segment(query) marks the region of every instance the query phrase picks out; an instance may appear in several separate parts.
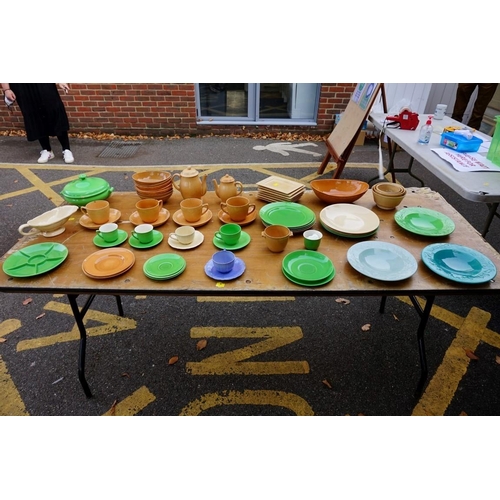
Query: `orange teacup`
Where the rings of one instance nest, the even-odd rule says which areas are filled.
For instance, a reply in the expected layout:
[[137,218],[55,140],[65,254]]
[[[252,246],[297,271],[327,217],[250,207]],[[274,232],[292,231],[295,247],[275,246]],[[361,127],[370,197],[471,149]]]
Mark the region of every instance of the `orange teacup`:
[[156,221],[159,217],[160,211],[163,205],[163,201],[159,200],[146,198],[147,199],[143,199],[136,203],[136,208],[140,218],[143,222],[147,223],[151,223]]
[[249,215],[256,210],[255,204],[250,204],[250,200],[243,196],[235,196],[227,199],[226,202],[221,202],[220,206],[221,206],[222,211],[226,213],[233,221],[238,222],[244,221],[248,215]]

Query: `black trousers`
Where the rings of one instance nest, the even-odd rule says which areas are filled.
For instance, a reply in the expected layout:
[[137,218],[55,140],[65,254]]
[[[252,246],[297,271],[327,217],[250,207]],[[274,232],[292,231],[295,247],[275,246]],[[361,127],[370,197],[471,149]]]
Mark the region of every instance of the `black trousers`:
[[[69,137],[67,132],[65,132],[57,137],[62,147],[62,150],[70,149],[69,141]],[[39,139],[39,142],[42,148],[48,151],[51,151],[51,146],[49,137],[48,136]]]
[[467,125],[472,128],[479,129],[486,109],[497,89],[498,83],[459,83],[456,94],[456,99],[452,115],[452,119],[462,122],[463,115],[469,103],[472,94],[477,86],[478,88],[478,92],[476,100],[474,104],[473,110]]

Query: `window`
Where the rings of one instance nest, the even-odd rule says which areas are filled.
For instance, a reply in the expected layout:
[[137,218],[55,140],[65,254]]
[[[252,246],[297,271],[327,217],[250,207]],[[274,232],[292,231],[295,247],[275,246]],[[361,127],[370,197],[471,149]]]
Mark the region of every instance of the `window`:
[[312,83],[199,83],[196,87],[197,108],[198,124],[246,124],[251,123],[274,124],[305,124],[316,125],[316,120],[319,98],[320,84]]

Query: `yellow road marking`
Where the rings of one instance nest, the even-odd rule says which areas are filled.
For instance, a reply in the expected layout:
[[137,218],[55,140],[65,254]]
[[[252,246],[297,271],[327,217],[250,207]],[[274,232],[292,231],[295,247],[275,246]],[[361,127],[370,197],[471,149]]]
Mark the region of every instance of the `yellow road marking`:
[[22,399],[15,385],[10,376],[6,365],[1,356],[0,357],[0,393],[2,396],[0,399],[0,416],[25,416],[29,415]]
[[[88,336],[100,336],[127,330],[134,330],[137,326],[135,320],[89,309],[84,320],[85,324],[89,320],[97,321],[105,325],[86,328]],[[78,328],[75,323],[71,331],[58,333],[40,338],[28,339],[21,341],[17,344],[17,351],[39,348],[48,346],[63,342],[76,341],[80,339],[80,336]],[[68,304],[51,301],[45,305],[44,309],[73,316],[71,308]]]
[[205,411],[218,406],[237,405],[253,405],[276,406],[287,408],[299,416],[313,416],[314,412],[308,403],[302,398],[292,393],[288,393],[280,391],[260,390],[246,390],[242,392],[236,391],[224,391],[220,393],[215,393],[205,394],[182,409],[180,416],[195,416]]
[[307,361],[263,361],[257,362],[243,361],[250,358],[294,342],[303,338],[302,330],[298,327],[245,328],[241,327],[198,327],[190,329],[191,338],[246,338],[257,339],[261,338],[265,339],[242,348],[213,355],[200,362],[186,362],[186,371],[194,375],[224,375],[229,374],[252,375],[299,374],[309,373],[309,365]]
[[21,322],[20,320],[11,318],[13,319],[8,319],[0,323],[0,337],[4,337],[21,327]]
[[143,386],[122,401],[116,404],[113,410],[107,412],[102,416],[132,416],[136,414],[153,402],[157,398],[148,389],[147,387]]
[[475,350],[481,340],[485,328],[492,315],[473,306],[466,318],[446,352],[442,362],[428,385],[424,394],[413,411],[413,415],[443,415],[451,402],[461,380],[467,371],[470,360],[465,354],[465,349]]
[[42,193],[58,207],[64,200],[60,195],[53,190],[43,181],[30,170],[25,168],[23,169],[17,169],[19,173],[25,177],[32,185]]
[[259,302],[263,301],[267,302],[272,301],[294,301],[296,297],[237,297],[223,297],[197,296],[197,302]]

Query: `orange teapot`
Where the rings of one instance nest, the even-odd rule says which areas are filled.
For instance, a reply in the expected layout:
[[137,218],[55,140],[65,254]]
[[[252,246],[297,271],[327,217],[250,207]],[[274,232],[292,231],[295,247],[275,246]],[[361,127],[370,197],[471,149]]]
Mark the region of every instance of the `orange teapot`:
[[229,198],[235,196],[241,195],[243,191],[243,186],[241,182],[237,181],[230,175],[226,174],[220,179],[220,183],[218,186],[216,179],[212,180],[214,187],[216,195],[224,202]]
[[180,173],[174,173],[172,176],[172,186],[179,191],[184,199],[189,198],[201,198],[207,192],[206,178],[207,180],[207,173],[200,177],[200,173],[192,167],[188,167]]

